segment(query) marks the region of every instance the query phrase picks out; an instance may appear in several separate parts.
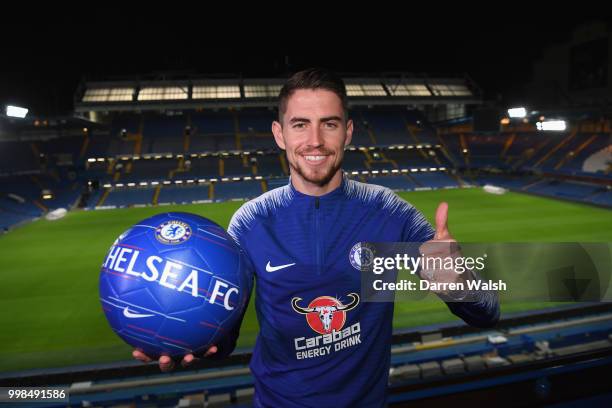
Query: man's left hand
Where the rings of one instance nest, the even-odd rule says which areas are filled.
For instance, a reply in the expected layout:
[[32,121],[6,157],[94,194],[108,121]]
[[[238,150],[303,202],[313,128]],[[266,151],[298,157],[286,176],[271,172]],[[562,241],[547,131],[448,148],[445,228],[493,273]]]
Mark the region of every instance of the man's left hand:
[[[433,239],[424,243],[420,247],[420,252],[424,257],[424,266],[421,271],[421,277],[433,283],[454,283],[465,282],[470,273],[458,273],[452,268],[444,268],[444,265],[449,258],[456,258],[462,256],[457,242],[451,234],[448,228],[448,204],[445,202],[441,202],[436,211],[435,219],[436,231]],[[443,268],[425,268],[428,263],[432,264],[432,258],[440,259],[435,261],[436,266],[442,264]],[[432,290],[436,293],[445,295],[448,294],[448,290]]]

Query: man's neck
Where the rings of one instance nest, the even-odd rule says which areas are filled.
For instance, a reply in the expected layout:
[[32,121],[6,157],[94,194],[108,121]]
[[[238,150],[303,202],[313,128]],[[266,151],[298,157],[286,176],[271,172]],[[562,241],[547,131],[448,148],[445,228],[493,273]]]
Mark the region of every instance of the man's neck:
[[343,176],[343,172],[339,169],[336,173],[328,183],[322,186],[309,182],[305,180],[300,176],[296,173],[291,175],[291,182],[294,188],[299,192],[306,195],[313,196],[321,196],[326,194],[334,190],[340,186],[342,181]]

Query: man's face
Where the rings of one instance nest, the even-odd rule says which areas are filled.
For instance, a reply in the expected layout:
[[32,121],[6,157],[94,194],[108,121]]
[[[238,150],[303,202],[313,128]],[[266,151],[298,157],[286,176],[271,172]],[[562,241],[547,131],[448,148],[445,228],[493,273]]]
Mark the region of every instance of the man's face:
[[286,152],[291,171],[292,177],[300,177],[304,182],[324,187],[339,170],[343,161],[344,147],[350,143],[353,130],[352,121],[345,122],[343,106],[341,100],[335,93],[324,89],[311,90],[307,89],[301,89],[295,91],[288,99],[282,125],[278,122],[273,122],[272,129],[278,146]]

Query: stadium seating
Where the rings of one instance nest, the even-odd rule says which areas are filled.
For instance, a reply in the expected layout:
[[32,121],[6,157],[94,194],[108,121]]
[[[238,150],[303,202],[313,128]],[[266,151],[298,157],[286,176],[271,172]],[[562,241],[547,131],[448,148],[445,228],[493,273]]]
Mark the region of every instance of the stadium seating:
[[278,120],[275,111],[264,108],[262,109],[258,108],[254,108],[249,110],[242,110],[237,113],[239,124],[239,131],[243,133],[251,133],[255,132],[260,133],[269,133],[271,138],[271,125],[273,121]]
[[120,179],[122,181],[142,181],[165,180],[170,178],[170,172],[178,168],[179,164],[178,159],[159,158],[161,159],[148,159],[134,160],[125,164],[126,168],[128,163],[129,163],[131,170],[128,172],[123,172]]
[[286,177],[280,177],[278,178],[269,179],[267,182],[268,187],[268,191],[272,190],[276,188],[282,187],[288,184],[290,178]]
[[[287,171],[284,153],[277,148],[269,126],[276,117],[276,112],[267,108],[244,108],[237,110],[224,109],[177,113],[113,114],[107,127],[99,127],[83,134],[35,141],[0,141],[0,192],[2,196],[1,216],[2,225],[10,225],[39,216],[56,207],[71,208],[88,188],[96,188],[84,198],[86,208],[101,206],[123,206],[250,198],[270,189],[286,184]],[[485,135],[471,132],[437,134],[419,111],[396,107],[354,107],[349,115],[354,122],[353,145],[368,149],[346,149],[343,166],[348,173],[357,172],[359,179],[386,186],[395,190],[459,187],[458,179],[446,172],[431,169],[488,169],[505,171],[505,175],[479,174],[473,179],[476,184],[493,184],[519,191],[607,206],[612,205],[609,191],[605,187],[609,182],[603,151],[612,144],[608,133],[566,131],[559,133],[519,131]],[[602,157],[596,174],[583,169],[585,161],[595,156]],[[559,180],[567,176],[590,177],[591,184]],[[512,171],[545,173],[543,175],[513,176]],[[52,192],[52,199],[42,199],[43,189]],[[153,181],[160,183],[157,198],[151,185]],[[263,181],[232,179],[262,176]],[[16,194],[23,202],[7,199],[8,194]],[[217,181],[210,186],[201,179]],[[250,152],[237,154],[242,149]],[[112,187],[121,182],[123,187]]]
[[36,142],[36,147],[38,151],[46,156],[46,161],[47,165],[74,165],[79,162],[81,150],[85,139],[84,136],[69,136],[67,137],[55,138],[42,141]]
[[408,177],[404,175],[391,175],[393,176],[368,177],[367,182],[371,184],[380,185],[384,186],[396,191],[404,191],[413,190],[417,185]]
[[391,109],[389,108],[385,110],[359,109],[359,116],[363,124],[369,127],[374,134],[377,145],[382,145],[386,146],[396,144],[408,144],[413,142],[409,137],[406,127],[406,123],[404,120],[403,113],[397,109]]
[[422,186],[427,187],[439,188],[452,187],[457,187],[459,186],[456,180],[444,173],[438,172],[417,172],[409,174],[413,179]]
[[89,210],[95,209],[104,193],[105,189],[98,189],[94,191],[91,191],[87,197],[85,208]]
[[[438,167],[438,164],[434,161],[433,156],[429,153],[430,151],[435,152],[435,149],[421,149],[413,148],[411,149],[396,149],[384,151],[384,156],[388,159],[393,161],[397,164],[397,168],[403,169],[411,168],[430,167],[434,166]],[[439,156],[437,152],[435,157]]]
[[347,150],[345,153],[343,165],[346,170],[349,171],[358,170],[362,170],[366,168],[366,163],[365,165],[366,158],[362,151],[358,150]]
[[453,160],[459,168],[493,168],[505,170],[518,170],[541,171],[563,175],[586,175],[583,169],[585,160],[598,151],[612,144],[612,140],[608,134],[598,133],[577,133],[565,132],[553,134],[542,132],[517,132],[492,135],[466,134],[449,134],[442,136],[441,140]]
[[264,177],[276,176],[280,176],[284,175],[279,154],[268,154],[266,155],[259,155],[253,156],[256,160],[257,171],[257,175]]
[[222,175],[226,177],[247,176],[252,175],[251,165],[247,157],[246,160],[246,165],[245,165],[241,156],[235,155],[229,155],[227,156],[222,156],[223,165],[224,171]]
[[110,146],[111,138],[115,138],[117,136],[112,136],[107,132],[94,131],[88,136],[88,140],[84,156],[87,158],[105,158],[111,156],[110,151]]
[[232,199],[255,198],[263,193],[260,181],[255,180],[253,181],[244,181],[220,183],[215,183],[214,190],[215,200],[228,200]]
[[246,150],[264,150],[262,151],[278,150],[271,131],[267,133],[245,133],[241,134],[240,143],[241,149]]
[[526,191],[544,195],[555,196],[565,198],[580,200],[584,199],[595,193],[599,187],[595,185],[570,182],[562,182],[560,181],[553,180],[545,182],[533,184],[532,186],[524,189]]
[[492,176],[489,175],[485,176],[478,176],[477,181],[480,185],[484,185],[488,184],[491,185],[515,190],[519,190],[526,186],[534,182],[539,179],[535,177],[522,177],[500,176]]
[[40,170],[40,159],[36,156],[30,143],[13,141],[4,141],[0,143],[0,174],[11,174],[25,172],[35,172]]
[[134,205],[148,205],[152,204],[154,189],[150,188],[117,188],[111,190],[102,206],[127,207]]
[[209,191],[210,185],[207,183],[204,184],[192,185],[183,185],[179,186],[175,185],[165,185],[161,188],[158,200],[159,204],[171,203],[176,204],[184,204],[202,201],[209,200]]
[[216,135],[233,134],[235,130],[234,125],[234,117],[231,112],[225,110],[221,110],[216,112],[212,111],[191,114],[191,126],[198,135]]
[[140,153],[182,153],[184,150],[184,139],[183,137],[186,124],[185,119],[182,115],[180,116],[159,116],[147,117],[143,122],[143,147]]
[[361,125],[355,124],[354,130],[351,142],[351,145],[356,146],[368,146],[373,145],[369,134],[365,128]]
[[192,176],[195,177],[204,178],[219,177],[219,157],[215,156],[209,156],[207,157],[195,158],[191,158],[185,162],[185,167],[189,169],[189,175],[185,174],[182,174],[181,177],[188,177]]
[[[43,174],[36,175],[4,177],[0,178],[0,224],[1,228],[7,228],[14,224],[41,216],[48,210],[59,208],[70,209],[77,201],[82,193],[79,183],[73,183],[56,179]],[[43,192],[51,194],[43,198]]]
[[612,207],[612,190],[608,189],[608,190],[599,191],[595,193],[588,198],[587,199],[589,202],[610,207]]

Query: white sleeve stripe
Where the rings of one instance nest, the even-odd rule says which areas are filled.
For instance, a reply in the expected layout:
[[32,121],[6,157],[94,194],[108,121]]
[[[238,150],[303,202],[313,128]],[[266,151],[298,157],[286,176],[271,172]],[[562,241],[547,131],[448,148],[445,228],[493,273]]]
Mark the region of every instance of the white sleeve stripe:
[[380,202],[382,205],[381,209],[388,211],[392,214],[399,213],[398,216],[410,212],[413,208],[413,206],[401,198],[395,193],[387,187],[371,184],[364,183],[349,179],[346,179],[345,187],[345,191],[348,197],[355,198],[362,201],[367,205],[376,202]]
[[286,185],[269,191],[254,199],[249,201],[241,206],[234,214],[230,222],[228,229],[229,235],[238,243],[238,236],[248,230],[253,222],[256,220],[257,216],[268,216],[280,208],[288,206],[293,198],[293,194],[289,185]]

